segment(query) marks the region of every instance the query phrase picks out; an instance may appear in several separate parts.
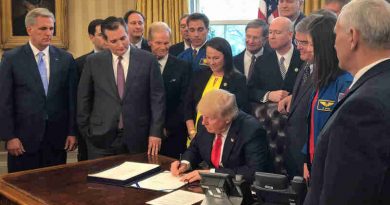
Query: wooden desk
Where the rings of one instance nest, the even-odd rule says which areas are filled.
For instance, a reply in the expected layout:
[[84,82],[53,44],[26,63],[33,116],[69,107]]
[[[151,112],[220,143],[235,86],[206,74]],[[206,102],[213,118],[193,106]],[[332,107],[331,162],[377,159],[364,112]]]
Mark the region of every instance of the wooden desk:
[[[145,204],[145,202],[166,194],[162,192],[115,186],[93,183],[87,183],[87,174],[111,167],[126,161],[146,162],[151,163],[160,164],[162,168],[168,170],[173,159],[163,156],[153,157],[149,157],[145,154],[139,154],[137,155],[123,155],[88,161],[57,166],[20,172],[4,175],[0,177],[0,204],[41,205],[41,204],[60,205],[64,204],[69,205],[90,205],[94,204],[109,205],[125,205],[130,204],[132,205]],[[191,191],[201,192],[201,189],[198,187]]]

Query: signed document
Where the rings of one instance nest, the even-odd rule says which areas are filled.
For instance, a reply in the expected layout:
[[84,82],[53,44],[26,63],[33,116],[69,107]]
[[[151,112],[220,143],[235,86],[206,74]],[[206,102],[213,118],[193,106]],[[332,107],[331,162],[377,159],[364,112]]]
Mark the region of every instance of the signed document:
[[170,192],[175,190],[178,189],[186,184],[185,182],[180,181],[180,177],[173,176],[170,171],[165,171],[160,173],[159,173],[143,180],[138,182],[131,185],[133,187],[147,189],[159,191]]

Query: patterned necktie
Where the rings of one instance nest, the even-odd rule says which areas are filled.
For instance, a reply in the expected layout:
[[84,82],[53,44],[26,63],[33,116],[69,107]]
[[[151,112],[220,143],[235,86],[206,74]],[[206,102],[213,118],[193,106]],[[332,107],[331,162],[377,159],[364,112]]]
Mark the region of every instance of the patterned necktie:
[[[117,87],[119,95],[121,100],[123,100],[124,88],[125,84],[125,80],[124,71],[121,61],[124,58],[121,56],[118,57],[117,72]],[[118,126],[119,129],[122,129],[123,127],[123,121],[122,112],[120,115]]]
[[251,60],[251,62],[249,68],[247,80],[248,82],[253,73],[254,72],[254,68],[256,60],[256,56],[254,55],[252,55]]
[[303,73],[304,71],[303,76],[303,83],[307,83],[306,82],[310,77],[310,64],[307,64],[305,67]]
[[279,65],[282,78],[285,79],[286,73],[286,68],[284,64],[285,58],[282,56],[279,61]]
[[47,95],[48,89],[48,85],[47,70],[45,62],[43,58],[44,54],[43,52],[39,52],[38,55],[38,67],[41,78],[43,85],[45,93],[45,95]]
[[216,137],[216,139],[213,146],[211,156],[211,161],[215,168],[219,168],[219,164],[221,155],[222,141],[222,136],[221,134],[217,134]]
[[197,55],[197,51],[198,50],[194,49],[193,50],[192,56],[194,60],[195,59]]

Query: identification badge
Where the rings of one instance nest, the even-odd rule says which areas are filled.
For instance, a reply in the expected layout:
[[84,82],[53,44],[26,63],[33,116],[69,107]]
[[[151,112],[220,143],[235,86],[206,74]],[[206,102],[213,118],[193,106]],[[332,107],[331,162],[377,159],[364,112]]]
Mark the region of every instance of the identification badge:
[[335,103],[335,101],[330,100],[326,100],[320,99],[319,98],[317,106],[317,110],[321,111],[328,112],[332,111],[332,107]]

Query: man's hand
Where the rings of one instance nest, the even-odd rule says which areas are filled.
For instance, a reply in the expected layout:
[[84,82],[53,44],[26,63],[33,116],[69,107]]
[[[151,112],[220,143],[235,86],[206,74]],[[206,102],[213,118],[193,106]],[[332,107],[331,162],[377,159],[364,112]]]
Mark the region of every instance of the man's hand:
[[201,179],[200,173],[202,172],[203,173],[208,173],[211,171],[209,170],[195,170],[191,172],[187,174],[186,173],[183,177],[182,176],[180,180],[183,181],[190,183],[195,182],[193,181],[197,181]]
[[161,138],[160,138],[153,136],[149,136],[148,149],[148,155],[158,155],[158,153],[161,147]]
[[310,179],[310,175],[307,165],[307,163],[304,163],[303,172],[303,177],[306,181],[307,183]]
[[180,163],[179,161],[175,161],[171,163],[170,172],[171,170],[172,175],[177,176],[179,176],[188,170],[188,164],[184,163]]
[[284,90],[276,90],[278,91],[273,91],[269,92],[268,99],[269,101],[274,102],[278,102],[289,95],[289,92],[288,92]]
[[282,114],[288,114],[290,112],[290,108],[292,96],[290,95],[281,100],[278,104],[278,111]]
[[7,141],[7,146],[6,146],[8,151],[10,155],[14,156],[18,156],[23,154],[25,151],[23,146],[19,138],[14,138],[12,139]]
[[64,148],[67,152],[75,150],[77,147],[77,141],[75,136],[67,136],[66,143],[65,141],[65,146]]

